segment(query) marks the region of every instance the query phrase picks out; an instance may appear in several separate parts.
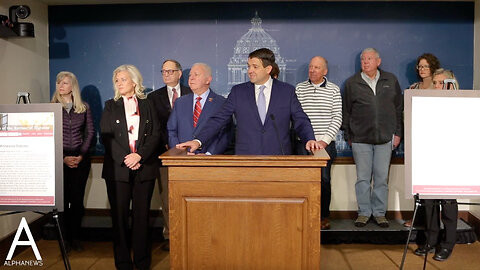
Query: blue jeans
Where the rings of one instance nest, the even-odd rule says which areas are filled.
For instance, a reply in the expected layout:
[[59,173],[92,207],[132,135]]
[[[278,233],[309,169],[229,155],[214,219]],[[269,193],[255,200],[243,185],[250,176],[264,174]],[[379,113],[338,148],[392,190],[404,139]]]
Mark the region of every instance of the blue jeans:
[[[352,143],[353,156],[356,164],[357,180],[355,186],[356,196],[359,210],[358,211],[358,215],[370,217],[373,213],[373,217],[385,216],[387,208],[388,196],[388,181],[389,169],[392,151],[391,141],[387,143],[378,145],[359,143]],[[373,190],[372,187],[372,181],[373,183]]]

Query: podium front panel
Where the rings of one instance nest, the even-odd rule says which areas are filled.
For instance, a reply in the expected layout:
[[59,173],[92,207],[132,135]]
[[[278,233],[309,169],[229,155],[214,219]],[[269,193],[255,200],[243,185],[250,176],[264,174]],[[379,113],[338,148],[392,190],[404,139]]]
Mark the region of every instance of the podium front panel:
[[288,157],[262,158],[255,162],[237,157],[230,159],[223,157],[202,159],[197,157],[195,159],[168,157],[166,161],[168,167],[169,193],[170,264],[172,269],[259,269],[266,270],[320,269],[320,193],[321,167],[325,166],[328,156],[319,161],[307,156],[298,162],[291,162]]

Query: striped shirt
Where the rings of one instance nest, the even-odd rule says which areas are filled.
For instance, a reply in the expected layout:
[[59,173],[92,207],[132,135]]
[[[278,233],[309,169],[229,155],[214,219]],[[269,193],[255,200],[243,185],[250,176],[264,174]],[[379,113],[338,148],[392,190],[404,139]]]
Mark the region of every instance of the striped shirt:
[[309,80],[297,84],[296,89],[296,93],[299,100],[304,111],[310,119],[315,135],[317,141],[323,141],[328,144],[333,140],[338,132],[342,122],[342,101],[339,87],[336,85],[328,81],[326,77],[324,77],[324,82],[319,87],[315,87]]

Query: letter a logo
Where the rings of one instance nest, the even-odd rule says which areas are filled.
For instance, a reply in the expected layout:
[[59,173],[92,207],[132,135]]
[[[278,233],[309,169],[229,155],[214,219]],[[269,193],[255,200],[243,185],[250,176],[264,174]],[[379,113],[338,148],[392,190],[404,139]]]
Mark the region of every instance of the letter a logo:
[[[31,246],[33,250],[36,260],[42,260],[42,259],[39,252],[33,237],[26,221],[25,217],[22,217],[22,218],[13,241],[7,256],[5,260],[11,260],[16,247],[19,246]],[[24,229],[28,238],[28,241],[19,241],[20,235]]]

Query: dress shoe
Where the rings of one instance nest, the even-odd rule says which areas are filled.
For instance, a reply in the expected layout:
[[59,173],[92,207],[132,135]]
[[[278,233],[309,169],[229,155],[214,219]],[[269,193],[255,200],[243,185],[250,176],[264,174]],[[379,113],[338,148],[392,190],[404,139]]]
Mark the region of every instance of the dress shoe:
[[[425,256],[427,252],[427,246],[423,245],[425,246],[422,246],[418,248],[414,251],[414,254],[420,256]],[[431,247],[428,247],[428,253],[433,253],[435,252],[435,248]]]
[[325,218],[321,220],[321,230],[329,230],[331,226],[329,220],[326,218]]
[[439,261],[443,261],[447,260],[450,256],[452,252],[453,251],[443,248],[436,252],[435,255],[433,257],[434,260]]

